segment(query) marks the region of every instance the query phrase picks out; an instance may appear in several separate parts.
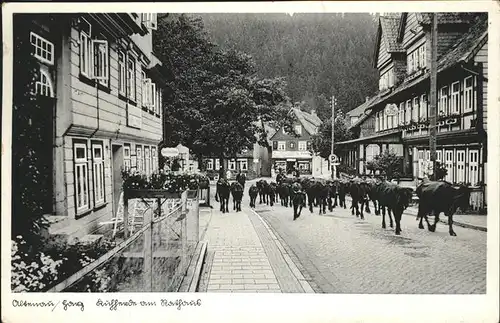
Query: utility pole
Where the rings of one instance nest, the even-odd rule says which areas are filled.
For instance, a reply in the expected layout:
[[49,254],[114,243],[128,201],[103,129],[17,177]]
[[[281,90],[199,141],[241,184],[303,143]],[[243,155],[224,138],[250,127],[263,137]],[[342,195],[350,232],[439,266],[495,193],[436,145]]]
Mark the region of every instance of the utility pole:
[[437,18],[437,13],[432,13],[431,38],[431,49],[430,72],[430,103],[429,107],[430,111],[429,119],[430,123],[429,127],[430,133],[429,142],[430,156],[432,164],[433,170],[431,179],[435,181],[436,167],[436,157],[437,125],[437,39],[438,34],[437,31],[438,27]]
[[[334,140],[335,120],[335,114],[336,100],[335,96],[332,96],[331,102],[331,106],[332,112],[331,110],[332,116],[331,123],[332,127],[331,136],[331,156],[335,155],[334,154]],[[333,162],[330,159],[330,164],[332,175],[332,179],[334,179],[335,178]]]

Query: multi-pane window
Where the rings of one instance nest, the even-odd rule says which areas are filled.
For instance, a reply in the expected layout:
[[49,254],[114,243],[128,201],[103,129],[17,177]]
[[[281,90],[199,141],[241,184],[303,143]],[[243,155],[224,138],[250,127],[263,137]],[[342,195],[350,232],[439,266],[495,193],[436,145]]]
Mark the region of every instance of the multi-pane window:
[[135,101],[136,99],[136,61],[134,57],[130,55],[129,54],[127,61],[127,96],[130,100]]
[[299,141],[298,144],[298,150],[301,151],[306,151],[307,149],[307,142],[305,141]]
[[157,151],[156,147],[151,147],[152,163],[152,171],[155,172],[158,170],[158,162]]
[[408,74],[410,74],[426,66],[426,55],[425,50],[426,52],[425,42],[424,44],[407,55],[407,62]]
[[42,62],[46,64],[53,65],[54,63],[54,45],[49,41],[34,32],[30,32],[30,41],[33,46],[34,51],[33,55]]
[[419,103],[420,99],[419,97],[415,97],[413,100],[412,113],[412,120],[416,122],[418,122],[419,116]]
[[464,112],[469,112],[473,111],[473,108],[475,105],[473,101],[473,77],[472,76],[468,77],[464,80],[464,101],[463,99],[464,105]]
[[399,123],[400,125],[404,124],[405,107],[405,103],[403,102],[401,102],[399,106]]
[[215,170],[219,170],[220,168],[220,159],[216,158],[218,159],[215,159]]
[[206,165],[206,169],[209,170],[213,170],[213,161],[212,159],[208,159]]
[[82,143],[74,143],[74,152],[75,182],[75,191],[76,209],[76,213],[80,213],[89,209],[89,199],[88,176],[87,151],[87,145]]
[[451,114],[459,114],[460,110],[460,83],[458,82],[454,82],[451,86],[451,104],[450,111],[451,109]]
[[137,168],[137,169],[141,174],[143,171],[143,163],[142,148],[141,146],[137,146],[136,149]]
[[295,125],[295,131],[298,135],[302,135],[302,126],[300,125]]
[[248,163],[247,159],[240,159],[238,160],[239,166],[239,170],[243,171],[247,171],[248,169]]
[[447,176],[446,174],[445,180],[449,182],[453,182],[454,178],[453,173],[453,165],[454,167],[453,157],[454,151],[452,150],[445,150],[445,165],[447,172]]
[[479,151],[477,150],[469,150],[469,180],[468,180],[471,185],[474,186],[478,183],[479,179]]
[[393,86],[394,84],[394,72],[393,68],[391,68],[380,76],[379,84],[379,88],[380,90],[384,90]]
[[151,161],[150,150],[148,146],[145,146],[144,149],[144,162],[145,162],[144,166],[146,175],[149,176],[151,173]]
[[235,170],[236,168],[236,161],[233,159],[232,158],[229,162],[229,170]]
[[458,150],[456,153],[456,167],[457,171],[456,175],[456,182],[459,183],[464,183],[465,181],[465,151],[463,150]]
[[44,66],[43,65],[40,69],[40,78],[35,83],[35,92],[40,95],[52,97],[54,97],[54,91],[52,81],[49,70]]
[[127,95],[126,91],[126,81],[127,77],[126,66],[126,57],[125,53],[121,52],[118,52],[118,83],[119,93],[125,96]]
[[131,167],[131,149],[130,144],[124,144],[123,151],[123,157],[124,163],[123,161],[124,170],[129,170]]
[[407,100],[406,103],[405,120],[407,124],[409,124],[411,120],[411,100]]
[[94,68],[92,77],[102,84],[106,86],[108,85],[109,77],[109,65],[108,67],[109,61],[109,55],[108,42],[105,40],[92,40],[93,56],[94,54],[93,60],[91,57],[91,62],[92,62],[91,66]]
[[104,156],[103,147],[102,143],[93,143],[92,146],[92,153],[93,175],[93,183],[95,206],[102,204],[105,200],[104,165]]
[[82,18],[80,34],[80,73],[88,78],[97,80],[102,84],[107,86],[109,81],[109,52],[108,43],[106,40],[92,39],[91,25],[86,20]]
[[419,118],[422,119],[427,119],[427,94],[422,94],[420,97],[420,101]]
[[439,113],[441,115],[448,115],[448,103],[449,87],[447,86],[443,86],[440,91],[440,95],[438,107]]
[[282,151],[286,150],[286,142],[284,141],[278,141],[278,150]]

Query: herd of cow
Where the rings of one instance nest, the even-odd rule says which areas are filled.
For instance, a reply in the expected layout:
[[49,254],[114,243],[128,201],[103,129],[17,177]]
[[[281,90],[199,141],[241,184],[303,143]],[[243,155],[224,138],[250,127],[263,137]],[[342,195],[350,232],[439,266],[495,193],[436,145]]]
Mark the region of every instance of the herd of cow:
[[[273,206],[279,198],[282,207],[293,207],[293,221],[300,216],[303,207],[308,206],[310,212],[313,213],[313,207],[319,207],[319,214],[326,214],[326,209],[332,212],[335,207],[339,206],[346,209],[345,195],[350,195],[352,201],[350,209],[352,214],[364,220],[364,212],[371,213],[369,204],[371,200],[376,215],[382,215],[382,228],[386,228],[385,215],[389,217],[391,229],[395,227],[395,234],[400,236],[401,228],[400,223],[403,211],[411,204],[414,189],[400,186],[391,182],[379,179],[365,178],[341,179],[329,180],[314,178],[290,178],[278,173],[276,182],[258,181],[249,188],[250,207],[254,208],[258,196],[260,204],[264,203]],[[429,231],[434,232],[441,212],[448,217],[449,235],[457,236],[453,229],[453,215],[457,209],[465,210],[469,207],[470,189],[464,186],[455,187],[448,182],[440,181],[425,181],[417,187],[416,191],[419,201],[419,206],[417,220],[420,220],[419,228],[424,229],[422,221],[425,219]],[[244,179],[231,183],[222,178],[217,182],[216,201],[220,200],[221,212],[229,212],[228,207],[229,195],[233,195],[233,210],[241,212],[241,204],[245,183]],[[430,224],[428,218],[429,214],[434,216],[434,223]]]

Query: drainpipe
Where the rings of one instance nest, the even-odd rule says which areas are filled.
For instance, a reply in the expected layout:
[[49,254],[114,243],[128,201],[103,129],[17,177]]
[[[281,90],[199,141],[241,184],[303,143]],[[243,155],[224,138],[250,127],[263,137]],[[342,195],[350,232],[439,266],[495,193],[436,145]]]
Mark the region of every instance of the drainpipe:
[[95,80],[96,96],[96,100],[97,118],[97,127],[95,131],[91,134],[89,138],[93,138],[94,136],[100,128],[100,124],[99,119],[100,119],[99,108],[99,95],[98,82],[99,81]]

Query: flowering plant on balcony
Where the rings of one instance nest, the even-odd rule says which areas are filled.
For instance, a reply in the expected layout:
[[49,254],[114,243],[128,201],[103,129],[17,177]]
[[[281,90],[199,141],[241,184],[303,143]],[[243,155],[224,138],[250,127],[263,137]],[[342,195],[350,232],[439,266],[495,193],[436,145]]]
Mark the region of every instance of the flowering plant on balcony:
[[197,174],[175,174],[171,172],[164,172],[163,170],[157,173],[153,173],[151,176],[147,176],[136,171],[122,171],[123,187],[127,189],[149,189],[166,190],[171,193],[176,193],[181,192],[187,189],[191,190],[195,190],[199,188],[204,188],[208,187],[209,180],[206,176]]

